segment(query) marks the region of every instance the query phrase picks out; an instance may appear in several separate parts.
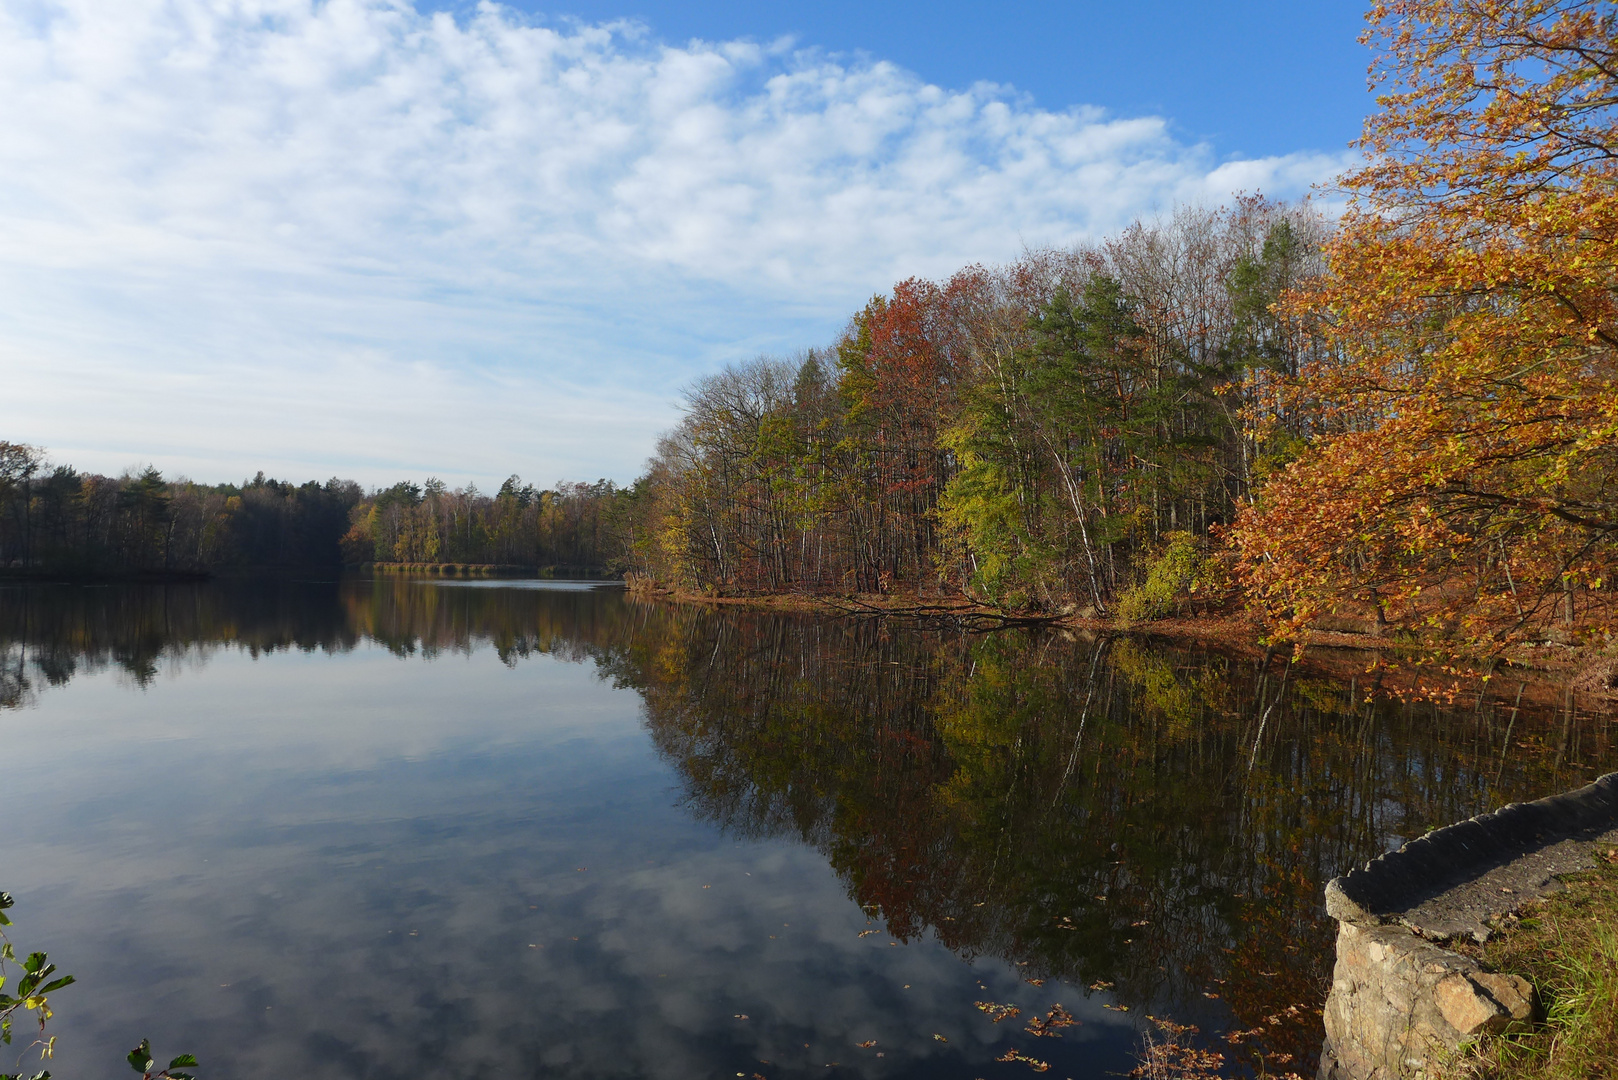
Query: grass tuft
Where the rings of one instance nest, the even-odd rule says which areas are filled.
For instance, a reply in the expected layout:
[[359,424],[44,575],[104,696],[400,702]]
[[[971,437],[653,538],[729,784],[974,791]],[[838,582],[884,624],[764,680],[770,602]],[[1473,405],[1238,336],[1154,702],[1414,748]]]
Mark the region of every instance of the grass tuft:
[[1586,1080],[1618,1077],[1618,850],[1604,852],[1595,870],[1567,878],[1568,891],[1547,898],[1513,921],[1481,948],[1471,951],[1494,970],[1523,976],[1535,985],[1546,1010],[1546,1020],[1532,1030],[1486,1039],[1470,1056],[1457,1062],[1452,1074],[1487,1080]]

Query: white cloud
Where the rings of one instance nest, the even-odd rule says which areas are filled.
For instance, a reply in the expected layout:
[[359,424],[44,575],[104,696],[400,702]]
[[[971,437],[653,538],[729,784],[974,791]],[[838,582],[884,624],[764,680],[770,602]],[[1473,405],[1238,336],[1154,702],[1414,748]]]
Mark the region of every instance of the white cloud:
[[46,442],[60,458],[111,469],[141,457],[212,480],[266,467],[300,477],[346,471],[372,481],[433,468],[449,477],[495,478],[516,467],[538,478],[632,474],[682,381],[724,359],[823,340],[860,299],[908,274],[942,275],[965,263],[1011,257],[1023,246],[1097,235],[1180,200],[1218,200],[1237,188],[1292,195],[1339,169],[1343,159],[1315,154],[1219,163],[1209,148],[1178,144],[1161,118],[1113,118],[1092,107],[1050,112],[1000,86],[943,90],[889,64],[835,57],[777,42],[660,43],[634,24],[545,26],[489,4],[462,22],[394,0],[0,0],[0,283],[11,301],[0,315],[0,436]]

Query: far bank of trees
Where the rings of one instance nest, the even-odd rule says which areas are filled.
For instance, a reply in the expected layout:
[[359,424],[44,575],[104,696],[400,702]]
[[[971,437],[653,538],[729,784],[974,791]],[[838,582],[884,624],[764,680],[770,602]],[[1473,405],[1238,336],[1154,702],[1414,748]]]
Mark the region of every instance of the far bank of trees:
[[493,496],[480,493],[475,487],[451,489],[431,477],[423,486],[405,481],[361,499],[349,514],[353,522],[341,539],[342,558],[345,563],[439,563],[480,564],[563,569],[575,572],[621,572],[626,562],[631,494],[605,478],[592,484],[566,482],[542,491],[512,475]]
[[14,572],[122,576],[334,570],[345,564],[448,562],[607,572],[622,563],[626,494],[608,480],[538,490],[513,476],[491,497],[472,488],[451,490],[434,478],[421,485],[408,481],[367,493],[353,480],[295,483],[258,476],[240,484],[207,485],[163,477],[155,467],[112,478],[49,462],[40,448],[0,441],[0,568]]
[[206,485],[164,478],[154,467],[116,478],[80,472],[70,465],[50,463],[38,447],[0,441],[0,569],[76,574],[127,575],[287,569],[332,566],[337,562],[339,538],[349,526],[349,512],[364,496],[358,484],[341,480],[295,484],[258,477],[239,485]]

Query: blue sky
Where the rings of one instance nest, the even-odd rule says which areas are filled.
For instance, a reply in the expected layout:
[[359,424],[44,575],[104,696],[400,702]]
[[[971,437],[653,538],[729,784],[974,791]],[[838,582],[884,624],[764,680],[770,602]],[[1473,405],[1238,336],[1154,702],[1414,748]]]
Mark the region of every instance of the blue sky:
[[[1161,0],[982,3],[873,3],[842,0],[689,4],[666,0],[584,0],[565,6],[525,0],[512,6],[542,17],[574,17],[599,22],[628,16],[642,20],[667,40],[794,37],[798,42],[835,52],[866,54],[892,62],[939,86],[964,87],[980,80],[1012,85],[1047,109],[1092,103],[1122,115],[1163,115],[1180,139],[1213,142],[1221,155],[1281,155],[1303,148],[1338,149],[1358,135],[1368,102],[1365,77],[1370,52],[1357,43],[1367,5],[1356,0],[1245,0],[1236,4]],[[439,3],[441,9],[464,11],[475,5]]]
[[111,473],[143,463],[210,482],[266,472],[295,479],[350,476],[369,484],[436,474],[451,483],[634,477],[689,379],[729,362],[830,341],[855,306],[900,278],[1011,258],[1026,246],[1072,244],[1185,202],[1219,203],[1238,189],[1295,197],[1344,168],[1368,100],[1355,5],[1037,4],[1013,6],[703,5],[582,0],[570,7],[424,6],[393,0],[0,0],[0,396],[0,437],[44,445],[56,460]]

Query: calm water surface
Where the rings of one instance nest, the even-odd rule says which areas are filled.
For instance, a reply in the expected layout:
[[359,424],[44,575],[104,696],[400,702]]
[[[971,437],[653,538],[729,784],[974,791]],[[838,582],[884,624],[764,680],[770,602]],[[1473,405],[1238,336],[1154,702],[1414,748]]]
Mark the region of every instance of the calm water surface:
[[[880,624],[650,606],[585,583],[390,581],[0,589],[0,883],[16,896],[14,942],[43,950],[81,981],[57,996],[58,1078],[115,1075],[129,1046],[150,1035],[160,1056],[195,1051],[207,1077],[1017,1077],[1033,1075],[1009,1050],[1049,1063],[1052,1078],[1127,1073],[1149,1013],[1196,1024],[1236,1061],[1263,1051],[1274,1069],[1312,1070],[1332,937],[1318,898],[1323,880],[1436,824],[1578,784],[1618,765],[1605,720],[1484,700],[1451,709],[1364,702],[1366,685],[1138,642],[1010,633],[977,636]],[[1059,1002],[1076,1020],[1053,1039],[1025,1029]],[[1257,1027],[1266,1035],[1232,1049],[1219,1035]],[[996,1023],[978,1002],[1017,1006],[1021,1016]]]

